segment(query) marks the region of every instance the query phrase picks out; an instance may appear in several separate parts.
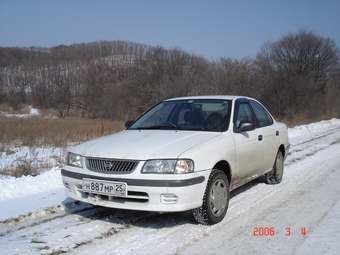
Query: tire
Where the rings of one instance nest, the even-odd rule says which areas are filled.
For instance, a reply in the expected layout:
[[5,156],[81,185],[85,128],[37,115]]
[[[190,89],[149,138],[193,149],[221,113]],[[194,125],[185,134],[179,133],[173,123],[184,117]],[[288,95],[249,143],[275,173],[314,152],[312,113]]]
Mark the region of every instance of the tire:
[[217,223],[223,220],[227,211],[229,202],[229,195],[230,197],[229,188],[229,182],[227,176],[220,170],[213,169],[210,175],[204,195],[203,199],[203,203],[201,207],[192,210],[193,215],[196,220],[200,223],[204,225],[212,225]]
[[273,167],[272,171],[268,173],[265,175],[267,184],[277,184],[281,182],[283,177],[284,162],[284,158],[282,152],[279,150],[276,157]]

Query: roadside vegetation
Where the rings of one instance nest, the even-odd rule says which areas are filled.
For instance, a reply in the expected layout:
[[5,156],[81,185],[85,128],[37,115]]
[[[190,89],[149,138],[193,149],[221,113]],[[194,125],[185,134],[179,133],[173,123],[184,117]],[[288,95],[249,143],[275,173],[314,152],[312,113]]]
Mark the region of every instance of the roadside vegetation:
[[94,138],[116,132],[124,128],[124,123],[121,121],[115,121],[104,119],[95,119],[81,118],[81,112],[74,112],[67,118],[61,118],[57,117],[56,112],[49,110],[44,110],[40,115],[25,117],[16,117],[15,114],[7,116],[4,114],[0,115],[0,138],[2,150],[8,145],[17,144],[22,146],[63,147],[68,146],[70,142],[75,143],[83,142]]
[[[265,42],[254,58],[234,59],[222,56],[215,60],[208,60],[202,57],[187,53],[178,48],[166,49],[161,46],[153,47],[137,43],[120,41],[101,41],[90,43],[75,44],[68,46],[62,45],[50,48],[33,47],[25,48],[0,48],[0,152],[2,156],[15,154],[15,149],[25,145],[29,149],[27,153],[13,159],[14,164],[2,166],[2,158],[0,158],[0,173],[12,175],[19,166],[30,170],[21,172],[36,175],[41,168],[47,169],[57,164],[55,160],[43,167],[37,163],[38,155],[42,153],[40,148],[56,148],[63,150],[68,146],[100,136],[116,132],[124,128],[124,121],[137,118],[150,107],[167,98],[193,95],[228,94],[249,96],[259,100],[274,116],[276,120],[285,122],[289,127],[332,118],[340,118],[340,50],[332,39],[319,36],[312,31],[301,30],[295,34],[290,33],[273,42]],[[28,118],[18,118],[11,114],[21,114],[29,112],[29,105],[39,110],[39,115],[33,115]]]
[[[125,127],[123,121],[115,121],[103,119],[95,119],[81,118],[81,112],[72,111],[67,119],[58,117],[56,111],[48,110],[41,110],[38,115],[29,115],[29,106],[21,106],[19,110],[14,111],[7,105],[0,105],[0,160],[11,155],[13,156],[10,164],[4,165],[0,162],[0,175],[7,175],[17,177],[24,175],[36,176],[41,172],[63,164],[69,146],[72,146],[91,139],[120,131]],[[23,153],[17,155],[17,150],[23,147],[28,147]]]

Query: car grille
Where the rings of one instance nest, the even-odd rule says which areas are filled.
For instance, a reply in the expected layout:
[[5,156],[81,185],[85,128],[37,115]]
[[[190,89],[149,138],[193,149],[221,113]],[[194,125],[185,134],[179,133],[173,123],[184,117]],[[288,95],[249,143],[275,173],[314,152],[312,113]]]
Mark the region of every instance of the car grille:
[[113,173],[130,173],[134,171],[137,166],[139,162],[140,161],[129,160],[111,159],[91,158],[86,158],[86,164],[88,169],[90,170],[97,171],[101,171]]

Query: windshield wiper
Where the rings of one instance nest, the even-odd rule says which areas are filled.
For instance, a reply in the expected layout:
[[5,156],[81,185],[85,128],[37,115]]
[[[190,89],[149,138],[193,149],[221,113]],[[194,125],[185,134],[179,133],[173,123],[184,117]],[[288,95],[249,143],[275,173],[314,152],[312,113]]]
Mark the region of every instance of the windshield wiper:
[[223,130],[221,129],[215,129],[207,127],[200,127],[196,128],[190,128],[185,130],[200,131],[212,131],[219,132],[223,132]]
[[177,130],[182,129],[182,128],[170,125],[154,125],[156,126],[144,127],[138,127],[137,129],[143,130],[147,129],[145,130],[153,130],[162,129]]

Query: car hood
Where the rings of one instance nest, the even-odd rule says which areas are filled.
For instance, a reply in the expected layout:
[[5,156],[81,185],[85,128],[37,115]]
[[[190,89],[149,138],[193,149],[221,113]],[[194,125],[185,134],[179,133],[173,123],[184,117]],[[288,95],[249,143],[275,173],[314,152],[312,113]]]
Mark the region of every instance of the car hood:
[[176,158],[189,149],[216,137],[222,133],[216,132],[190,131],[156,130],[125,130],[118,133],[89,141],[79,145],[69,151],[85,156],[92,157],[126,159],[133,159],[144,160],[156,158]]

